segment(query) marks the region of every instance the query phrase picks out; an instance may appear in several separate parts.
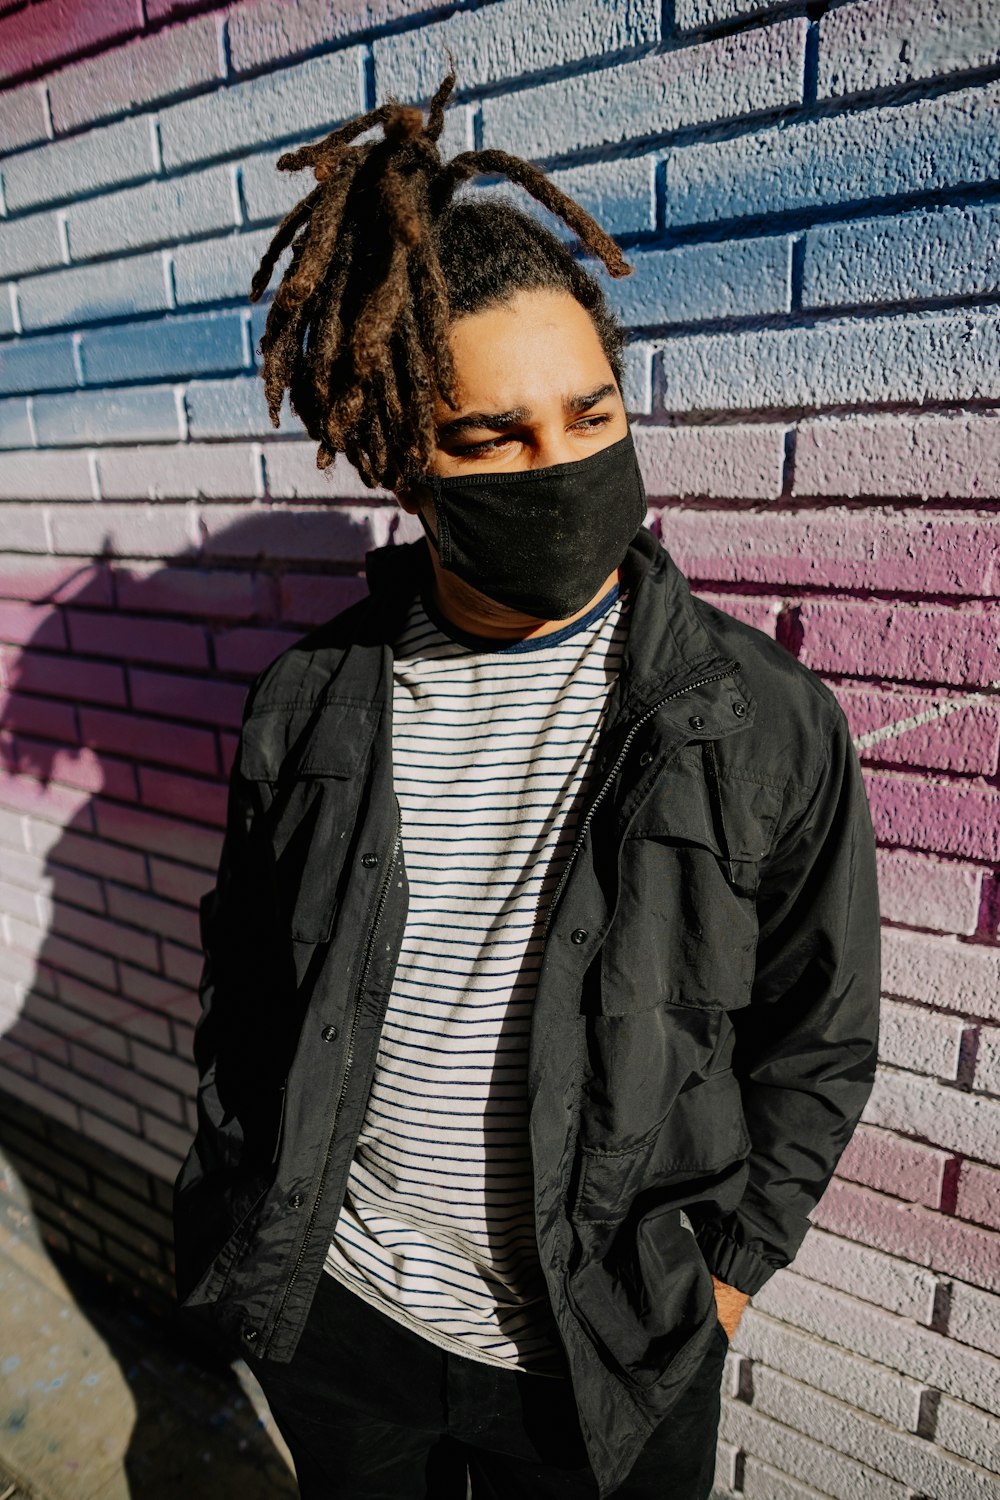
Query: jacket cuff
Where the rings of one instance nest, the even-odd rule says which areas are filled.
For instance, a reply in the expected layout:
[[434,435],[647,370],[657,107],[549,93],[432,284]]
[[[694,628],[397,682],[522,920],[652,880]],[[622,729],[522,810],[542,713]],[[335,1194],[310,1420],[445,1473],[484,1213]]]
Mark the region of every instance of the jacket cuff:
[[717,1223],[705,1223],[696,1229],[695,1236],[711,1273],[726,1284],[750,1295],[760,1290],[775,1272],[784,1266],[767,1260],[745,1245],[739,1243]]

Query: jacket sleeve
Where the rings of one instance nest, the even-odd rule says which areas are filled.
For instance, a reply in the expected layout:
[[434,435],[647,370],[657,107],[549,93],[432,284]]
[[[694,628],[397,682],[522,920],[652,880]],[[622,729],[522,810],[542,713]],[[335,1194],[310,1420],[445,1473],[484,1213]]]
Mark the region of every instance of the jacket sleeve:
[[750,1295],[760,1289],[775,1271],[792,1261],[810,1225],[808,1214],[819,1201],[858,1122],[874,1084],[879,1040],[880,917],[873,829],[861,770],[844,712],[833,698],[827,764],[803,807],[798,801],[764,864],[757,893],[758,941],[750,1004],[730,1013],[736,1035],[733,1066],[739,1079],[752,1147],[744,1198],[731,1213],[700,1221],[696,1235],[713,1275]]
[[[269,970],[274,959],[267,951],[266,934],[274,929],[267,912],[272,879],[257,826],[261,815],[257,787],[240,773],[242,730],[229,780],[226,824],[215,883],[201,898],[199,912],[202,966],[198,989],[201,1011],[194,1030],[193,1053],[199,1080],[197,1099],[197,1136],[177,1182],[178,1189],[208,1178],[213,1172],[238,1165],[244,1156],[247,1108],[259,1084],[253,1065],[254,1006],[269,984]],[[254,690],[252,686],[244,706],[243,725],[249,717]]]

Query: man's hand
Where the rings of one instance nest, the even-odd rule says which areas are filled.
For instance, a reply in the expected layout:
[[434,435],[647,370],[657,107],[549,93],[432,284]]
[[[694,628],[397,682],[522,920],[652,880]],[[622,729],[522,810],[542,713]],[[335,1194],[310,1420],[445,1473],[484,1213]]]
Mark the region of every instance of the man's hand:
[[719,1319],[723,1324],[728,1338],[732,1338],[749,1298],[749,1294],[744,1293],[720,1280],[713,1275],[712,1279]]

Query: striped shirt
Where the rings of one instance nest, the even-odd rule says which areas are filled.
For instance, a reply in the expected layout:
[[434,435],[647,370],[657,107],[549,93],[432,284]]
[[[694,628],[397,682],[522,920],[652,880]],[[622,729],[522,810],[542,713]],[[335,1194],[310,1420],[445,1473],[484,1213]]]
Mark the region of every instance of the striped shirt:
[[503,644],[464,635],[438,613],[431,599],[415,598],[394,647],[392,754],[409,892],[408,911],[365,1115],[324,1269],[383,1312],[446,1350],[497,1366],[558,1375],[562,1356],[536,1248],[527,1102],[528,1041],[547,907],[574,843],[588,788],[588,766],[623,655],[628,600],[615,585],[589,613],[550,635]]

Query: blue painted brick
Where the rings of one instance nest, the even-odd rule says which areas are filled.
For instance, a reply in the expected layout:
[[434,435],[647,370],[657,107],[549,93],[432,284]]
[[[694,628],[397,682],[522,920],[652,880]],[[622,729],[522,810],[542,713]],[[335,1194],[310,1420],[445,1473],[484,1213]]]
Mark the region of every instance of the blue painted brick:
[[676,26],[680,29],[699,29],[747,18],[774,7],[775,0],[674,0],[674,16]]
[[22,324],[26,330],[96,321],[105,318],[167,309],[169,305],[162,253],[132,257],[95,266],[67,268],[23,280],[18,284]]
[[[189,432],[192,439],[232,437],[272,437],[275,433],[269,418],[262,380],[257,376],[222,380],[190,382],[185,395]],[[290,411],[286,392],[281,414],[281,431],[302,436],[302,424]]]
[[1000,206],[986,205],[913,212],[816,227],[807,232],[803,268],[802,305],[812,307],[914,301],[934,297],[995,295],[997,288],[997,253],[1000,246]]
[[135,180],[151,175],[156,169],[151,121],[148,117],[135,117],[63,141],[53,142],[8,158],[3,169],[5,195],[9,210],[18,210],[42,203],[65,199],[75,199],[85,192]]
[[608,146],[669,133],[680,128],[800,103],[807,22],[801,17],[747,33],[741,33],[685,48],[679,48],[483,100],[482,105],[484,142],[532,159],[554,158],[580,149]]
[[180,418],[173,389],[167,385],[106,390],[81,390],[71,393],[37,397],[34,402],[34,419],[39,444],[47,446],[63,446],[90,443],[148,442],[178,440],[182,436]]
[[34,442],[27,399],[20,398],[0,401],[0,448],[9,449],[19,449],[31,447]]
[[[655,229],[655,158],[650,155],[618,161],[588,164],[545,174],[553,184],[577,202],[611,235],[622,235]],[[576,234],[558,214],[552,212],[522,187],[506,179],[488,184],[481,179],[473,179],[471,183],[460,186],[454,200],[497,197],[522,210],[572,248],[581,247]]]
[[448,70],[447,50],[450,46],[456,59],[456,89],[460,91],[544,71],[589,58],[600,58],[624,49],[653,44],[660,40],[660,0],[634,0],[628,5],[608,4],[608,0],[507,0],[478,9],[457,10],[446,20],[372,42],[377,100],[391,93],[406,101],[429,100]]
[[866,0],[862,3],[840,5],[819,18],[817,95],[820,99],[899,86],[995,65],[1000,61],[1000,15],[993,0],[958,0],[942,6],[939,0],[911,0],[903,6],[896,0]]
[[123,250],[170,244],[177,240],[230,227],[240,221],[232,166],[219,166],[206,171],[154,182],[68,207],[66,214],[70,248],[73,259],[82,259]]
[[1000,80],[907,104],[872,109],[743,134],[735,138],[675,148],[666,159],[666,221],[668,226],[709,222],[865,200],[967,184],[994,182],[1000,177],[1000,133],[995,126],[1000,103]]
[[632,276],[609,284],[608,299],[626,326],[698,321],[706,319],[780,313],[790,309],[790,241],[787,237],[769,236],[757,239],[690,246],[632,255],[628,258],[635,268]]
[[156,320],[82,334],[81,358],[85,382],[90,385],[126,380],[163,377],[185,378],[190,375],[215,371],[222,373],[236,371],[245,365],[241,315],[235,311]]
[[0,284],[0,336],[10,335],[18,331],[15,316],[15,302],[16,292],[13,285]]
[[0,152],[10,152],[47,139],[47,123],[42,86],[37,83],[30,83],[0,94]]
[[9,394],[74,387],[78,384],[72,341],[68,334],[55,337],[39,337],[6,341],[0,344],[0,392]]
[[10,221],[0,220],[0,276],[11,276],[43,269],[61,264],[64,260],[56,215],[52,213],[40,213],[26,218]]
[[[181,306],[235,299],[247,302],[252,278],[273,234],[272,228],[255,232],[215,237],[178,246],[172,253],[176,302]],[[286,250],[275,270],[275,285],[291,252]]]
[[827,321],[810,328],[777,329],[676,337],[662,345],[663,409],[668,412],[798,409],[811,410],[829,405],[941,401],[957,402],[1000,398],[1000,322],[994,312],[879,317],[840,323]]
[[364,111],[364,48],[353,47],[185,101],[159,113],[164,167],[168,169],[235,152],[263,142],[287,138],[309,131],[324,133],[343,120]]

